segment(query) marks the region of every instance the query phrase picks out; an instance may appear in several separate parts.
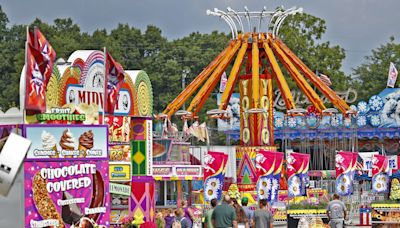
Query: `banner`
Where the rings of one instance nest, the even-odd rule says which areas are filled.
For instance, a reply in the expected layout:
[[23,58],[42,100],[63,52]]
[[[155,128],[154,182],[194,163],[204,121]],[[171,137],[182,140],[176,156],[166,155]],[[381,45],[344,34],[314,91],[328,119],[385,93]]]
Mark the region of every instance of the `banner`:
[[45,82],[46,86],[51,76],[52,75],[54,62],[56,58],[56,53],[55,51],[46,38],[41,32],[38,28],[35,28],[35,35],[37,47],[40,51],[42,55],[47,62],[46,67],[44,74]]
[[309,178],[308,174],[310,159],[310,155],[308,154],[303,154],[303,169],[301,175],[302,186],[301,191],[301,195],[306,195],[306,189],[309,184]]
[[395,63],[390,62],[390,64],[388,76],[387,87],[391,87],[391,88],[395,87],[395,85],[397,78],[398,72],[394,64]]
[[225,90],[227,82],[227,76],[225,71],[224,71],[221,77],[220,86],[220,90],[219,88],[220,93],[223,93]]
[[299,153],[297,153],[291,152],[287,157],[287,165],[288,185],[288,193],[289,197],[300,196],[301,196],[302,181],[301,176],[303,169],[303,162],[304,158],[303,154]]
[[389,158],[383,155],[374,155],[372,158],[372,191],[375,193],[387,193],[389,190],[389,177],[388,173],[389,169]]
[[278,194],[280,186],[280,182],[281,174],[283,169],[283,165],[284,155],[282,152],[274,152],[275,154],[275,163],[273,175],[272,185],[270,197],[270,201],[273,202],[277,202],[278,200]]
[[53,67],[56,56],[56,53],[50,44],[45,37],[37,27],[33,34],[27,27],[27,37],[25,57],[26,75],[26,85],[25,108],[28,113],[35,112],[42,112],[46,110],[46,97],[45,95],[47,84],[53,71]]
[[345,196],[350,195],[352,191],[351,182],[352,184],[352,178],[353,160],[354,156],[352,152],[344,152],[342,151],[337,154],[335,158],[336,162],[335,168],[336,170],[336,191],[338,195]]
[[221,152],[208,151],[208,152],[204,157],[204,196],[206,201],[209,202],[214,198],[220,201],[222,194],[222,188],[226,170],[226,166],[228,158],[228,155]]
[[113,114],[114,112],[115,105],[117,102],[117,98],[120,91],[121,85],[125,78],[124,71],[122,67],[119,63],[114,60],[108,51],[106,51],[106,65],[105,63],[106,71],[106,79],[107,85],[105,89],[105,92],[106,104],[104,108],[104,111],[108,113]]
[[46,100],[45,95],[46,87],[44,74],[46,69],[46,63],[43,57],[40,52],[28,43],[26,45],[26,64],[25,62],[26,70],[25,74],[26,82],[25,109],[29,112],[44,112],[46,109]]
[[276,160],[275,152],[269,151],[261,150],[256,154],[255,161],[255,165],[258,178],[257,185],[256,183],[256,188],[258,199],[266,199],[269,201],[271,198],[272,183],[274,178],[273,177],[275,166],[275,158]]

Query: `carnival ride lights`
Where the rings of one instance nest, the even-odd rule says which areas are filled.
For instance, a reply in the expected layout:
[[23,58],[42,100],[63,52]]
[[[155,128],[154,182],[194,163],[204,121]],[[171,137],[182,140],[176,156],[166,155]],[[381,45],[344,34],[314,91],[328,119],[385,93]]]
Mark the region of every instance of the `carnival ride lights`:
[[[278,59],[296,84],[316,109],[320,115],[331,115],[336,113],[337,109],[326,108],[318,94],[309,83],[313,84],[341,113],[349,115],[351,111],[347,103],[343,100],[297,57],[284,43],[278,36],[280,28],[287,17],[302,12],[302,8],[293,7],[286,10],[279,8],[273,11],[267,11],[266,6],[260,11],[249,11],[246,6],[244,11],[238,12],[229,7],[226,12],[216,8],[212,11],[207,9],[207,15],[220,17],[227,23],[231,31],[232,38],[227,47],[174,99],[158,117],[163,118],[169,118],[175,113],[186,118],[196,118],[197,114],[220,80],[223,73],[233,61],[233,64],[218,110],[210,110],[208,114],[215,118],[227,118],[227,113],[221,111],[226,109],[236,84],[239,84],[241,107],[241,141],[248,145],[257,146],[273,144],[273,97],[272,80],[274,80],[282,94],[287,110],[287,115],[304,115],[305,110],[296,107],[291,91],[278,63]],[[195,95],[186,111],[178,111],[182,106],[194,93]],[[266,32],[262,31],[263,19],[267,19]],[[262,134],[257,133],[252,137],[249,128]],[[245,74],[241,75],[241,66],[245,66]],[[247,30],[246,32],[243,21],[247,21]],[[249,138],[260,138],[264,140],[250,140]]]

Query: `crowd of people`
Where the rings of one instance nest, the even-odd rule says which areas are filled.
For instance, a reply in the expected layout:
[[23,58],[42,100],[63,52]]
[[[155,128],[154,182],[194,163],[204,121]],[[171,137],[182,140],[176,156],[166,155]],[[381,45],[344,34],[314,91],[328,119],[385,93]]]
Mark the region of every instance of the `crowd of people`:
[[[212,199],[210,203],[211,208],[204,213],[203,223],[203,227],[208,228],[268,228],[272,227],[273,220],[273,216],[269,209],[268,201],[264,200],[260,200],[258,209],[254,211],[248,207],[248,198],[244,196],[241,200],[241,205],[236,198],[231,199],[229,195],[225,195],[220,205],[217,205],[218,203],[217,199]],[[156,222],[158,228],[197,228],[194,222],[194,216],[192,210],[188,206],[187,201],[183,201],[180,207],[174,210],[169,208],[168,211],[165,215],[161,212],[156,212]]]

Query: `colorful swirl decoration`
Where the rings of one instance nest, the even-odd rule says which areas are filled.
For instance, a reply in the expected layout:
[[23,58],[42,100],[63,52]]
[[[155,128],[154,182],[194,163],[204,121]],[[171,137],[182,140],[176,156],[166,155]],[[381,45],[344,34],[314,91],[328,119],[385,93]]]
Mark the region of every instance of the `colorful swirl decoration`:
[[53,71],[52,75],[49,80],[47,87],[46,96],[46,106],[47,108],[58,107],[59,105],[59,92],[58,94],[60,79],[60,73],[57,66],[55,64],[53,67]]
[[[78,84],[85,85],[90,72],[96,67],[100,66],[102,67],[99,67],[100,70],[104,68],[104,53],[100,51],[93,51],[88,57],[85,62],[84,67],[82,73],[82,75]],[[97,86],[94,85],[94,87],[99,87],[101,86],[102,88],[104,81],[104,70],[102,70],[101,74],[102,72],[103,81],[99,82]]]
[[151,116],[153,112],[153,95],[152,86],[149,78],[146,72],[144,71],[140,71],[137,76],[134,82],[136,91],[135,98],[134,96],[136,111],[135,109],[135,114],[141,116]]

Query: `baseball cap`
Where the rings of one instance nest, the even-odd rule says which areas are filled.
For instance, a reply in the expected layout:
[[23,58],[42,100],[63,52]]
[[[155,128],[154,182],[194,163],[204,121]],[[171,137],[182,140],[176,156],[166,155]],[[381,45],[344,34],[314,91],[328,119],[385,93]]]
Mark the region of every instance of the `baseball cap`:
[[248,203],[248,197],[243,197],[241,200],[242,203]]

